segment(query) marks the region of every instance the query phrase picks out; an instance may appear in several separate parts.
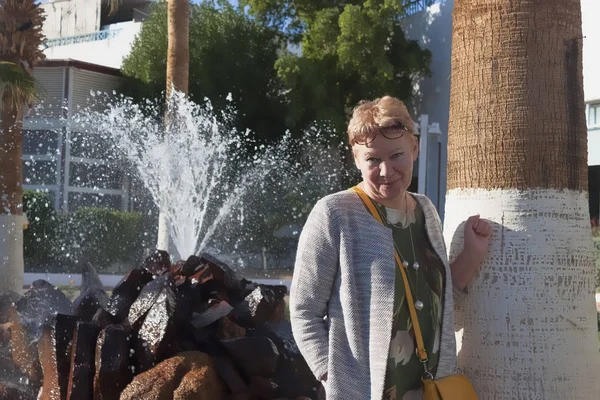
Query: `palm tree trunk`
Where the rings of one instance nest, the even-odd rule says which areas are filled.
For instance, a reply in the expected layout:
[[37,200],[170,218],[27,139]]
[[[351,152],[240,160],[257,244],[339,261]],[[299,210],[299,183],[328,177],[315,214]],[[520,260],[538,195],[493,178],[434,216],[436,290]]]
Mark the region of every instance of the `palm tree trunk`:
[[168,0],[168,44],[167,67],[166,77],[167,87],[167,96],[169,95],[172,86],[176,90],[187,94],[189,83],[189,14],[190,12],[188,0]]
[[[166,91],[168,104],[172,89],[188,95],[189,77],[189,0],[168,0],[168,46],[166,80],[167,84]],[[159,220],[157,248],[161,250],[166,250],[172,253],[174,249],[170,242],[169,227],[169,222],[166,214],[162,210],[159,214]],[[189,256],[182,253],[181,258]],[[166,126],[170,125],[167,121]]]
[[22,163],[21,159],[23,142],[22,135],[22,110],[18,107],[14,107],[11,90],[6,90],[2,97],[0,147],[0,293],[7,290],[20,291],[23,286],[24,263],[23,256],[23,230],[24,220],[22,210],[23,189],[22,184]]
[[458,363],[472,380],[481,399],[563,399],[580,400],[598,398],[600,362],[594,301],[594,268],[587,199],[587,147],[583,97],[581,8],[579,0],[456,0],[453,15],[453,41],[448,156],[448,191],[446,203],[445,234],[452,260],[462,248],[462,224],[471,213],[478,212],[493,223],[494,235],[487,259],[465,295],[457,295]]

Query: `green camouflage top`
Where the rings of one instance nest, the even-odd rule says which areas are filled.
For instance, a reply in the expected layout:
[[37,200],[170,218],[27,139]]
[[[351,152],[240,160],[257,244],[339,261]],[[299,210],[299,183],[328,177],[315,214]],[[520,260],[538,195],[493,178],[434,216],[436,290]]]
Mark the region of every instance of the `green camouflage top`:
[[[383,221],[393,232],[394,244],[402,259],[408,261],[409,265],[406,271],[413,293],[413,301],[420,300],[423,304],[423,309],[417,313],[429,361],[428,368],[430,372],[435,373],[439,355],[442,314],[442,296],[444,285],[444,265],[433,249],[425,229],[425,220],[422,208],[417,204],[413,222],[404,227],[396,222],[397,211],[376,204]],[[415,352],[416,345],[412,323],[406,301],[404,284],[398,268],[396,268],[394,308],[391,339],[383,400],[422,399],[422,383],[421,379],[424,369]],[[417,271],[412,267],[415,261],[420,265]]]

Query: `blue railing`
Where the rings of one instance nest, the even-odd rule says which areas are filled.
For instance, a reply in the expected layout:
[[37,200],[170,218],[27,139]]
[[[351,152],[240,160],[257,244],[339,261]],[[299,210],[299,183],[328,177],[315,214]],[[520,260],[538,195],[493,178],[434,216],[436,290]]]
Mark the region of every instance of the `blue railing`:
[[424,10],[425,10],[430,6],[441,1],[442,0],[403,0],[404,5],[406,8],[406,15],[412,15]]
[[48,48],[52,47],[63,46],[74,44],[98,41],[110,39],[116,37],[120,33],[122,29],[114,29],[110,30],[106,30],[98,31],[91,33],[71,36],[46,40],[45,44]]

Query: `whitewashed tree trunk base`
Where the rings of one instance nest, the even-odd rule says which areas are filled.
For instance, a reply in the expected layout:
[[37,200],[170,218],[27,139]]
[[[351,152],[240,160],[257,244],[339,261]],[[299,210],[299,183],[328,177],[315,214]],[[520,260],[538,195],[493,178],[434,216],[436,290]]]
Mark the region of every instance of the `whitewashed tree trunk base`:
[[159,211],[158,235],[157,240],[157,249],[167,251],[169,250],[169,225],[168,220],[165,214]]
[[456,298],[456,327],[463,330],[457,334],[458,364],[472,380],[481,399],[506,400],[520,399],[535,400],[587,400],[600,398],[600,361],[594,293],[594,251],[591,237],[587,193],[567,190],[562,191],[546,189],[520,191],[512,190],[454,189],[447,194],[444,233],[451,261],[463,248],[463,224],[470,215],[478,213],[492,223],[494,232],[488,255],[481,270],[470,285],[466,296]]
[[25,221],[25,217],[21,215],[14,215],[0,214],[0,293],[10,290],[20,293],[23,289],[24,273],[23,242],[23,226]]

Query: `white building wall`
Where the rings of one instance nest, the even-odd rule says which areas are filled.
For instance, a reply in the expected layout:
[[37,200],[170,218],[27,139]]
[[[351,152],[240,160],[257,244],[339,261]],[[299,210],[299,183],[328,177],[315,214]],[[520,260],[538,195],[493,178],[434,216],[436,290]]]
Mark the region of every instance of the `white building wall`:
[[[584,84],[584,91],[585,101],[589,103],[593,102],[596,103],[600,102],[600,50],[600,25],[598,22],[598,16],[600,16],[600,0],[581,0],[582,5],[583,33],[583,62]],[[596,166],[600,165],[600,125],[588,128],[588,166]]]
[[54,202],[54,206],[58,209],[60,200],[60,195],[63,133],[64,122],[62,120],[68,101],[67,84],[68,76],[66,67],[46,67],[40,66],[33,69],[33,75],[38,83],[40,91],[39,98],[28,111],[25,115],[23,126],[24,130],[23,168],[24,189],[48,191]]
[[[109,163],[102,158],[107,154],[98,146],[99,142],[91,136],[93,132],[84,131],[75,123],[78,110],[92,105],[90,91],[108,93],[110,94],[119,87],[121,78],[109,72],[105,73],[85,69],[85,66],[64,63],[65,65],[35,67],[33,74],[39,83],[42,94],[40,99],[29,111],[25,117],[23,125],[25,131],[24,142],[25,148],[23,157],[24,169],[24,188],[28,190],[38,190],[49,191],[53,197],[55,208],[67,211],[77,207],[83,201],[90,202],[91,195],[99,199],[113,199],[111,208],[118,208],[114,204],[121,204],[121,209],[127,209],[127,190],[120,179],[118,171],[106,167]],[[68,139],[78,136],[78,143],[86,143],[73,149]],[[84,174],[85,179],[80,182],[76,178],[79,174]],[[105,178],[103,167],[112,178]],[[106,103],[96,103],[100,108],[104,108]],[[87,196],[88,200],[81,200],[81,196]],[[75,118],[65,121],[65,117]]]
[[406,18],[404,27],[406,36],[411,39],[420,41],[420,45],[432,51],[431,70],[431,77],[423,80],[418,86],[418,93],[414,107],[416,112],[412,119],[418,120],[419,114],[429,114],[429,123],[439,123],[442,134],[439,138],[439,147],[438,141],[434,136],[430,136],[428,141],[426,194],[436,206],[442,217],[445,206],[447,151],[447,134],[448,130],[451,58],[452,17],[453,0],[441,0],[424,11],[418,12]]
[[47,48],[44,52],[48,59],[70,59],[82,61],[115,68],[120,68],[123,60],[130,52],[134,40],[141,28],[142,23],[133,21],[110,25],[107,34],[102,33],[102,37],[107,37],[100,40],[95,40],[99,34],[95,32],[85,37],[79,38],[80,42],[75,43],[78,38],[68,38],[63,40],[64,45],[55,45]]
[[600,15],[600,0],[581,0],[582,7],[583,31],[583,63],[585,102],[596,101],[600,101],[600,23],[597,22]]
[[46,14],[46,20],[44,24],[43,31],[47,39],[52,39],[62,37],[91,33],[100,30],[101,6],[101,0],[55,0],[41,5]]
[[40,94],[39,99],[34,106],[31,112],[41,117],[52,117],[57,118],[61,116],[62,108],[66,100],[66,94],[64,93],[65,79],[65,69],[53,67],[37,67],[33,69],[33,75],[37,81],[40,89]]
[[[405,32],[408,37],[419,41],[421,45],[431,50],[432,54],[431,70],[432,76],[418,84],[419,96],[415,102],[416,114],[413,119],[418,120],[418,114],[429,114],[429,122],[439,122],[441,131],[441,158],[438,193],[438,151],[435,145],[435,140],[429,140],[427,170],[427,184],[426,193],[432,200],[442,215],[445,208],[447,149],[451,63],[452,15],[454,0],[441,0],[424,11],[416,13],[407,18],[405,24]],[[585,102],[600,101],[600,31],[600,24],[596,21],[600,13],[600,0],[581,0],[583,24],[583,63]],[[588,165],[600,165],[600,129],[589,129],[588,134]]]
[[600,129],[596,129],[594,130],[588,130],[588,166],[600,166]]
[[121,78],[117,76],[109,75],[98,72],[76,68],[72,68],[73,79],[72,98],[72,109],[74,113],[79,109],[94,105],[93,100],[90,93],[91,91],[111,94],[119,88]]

